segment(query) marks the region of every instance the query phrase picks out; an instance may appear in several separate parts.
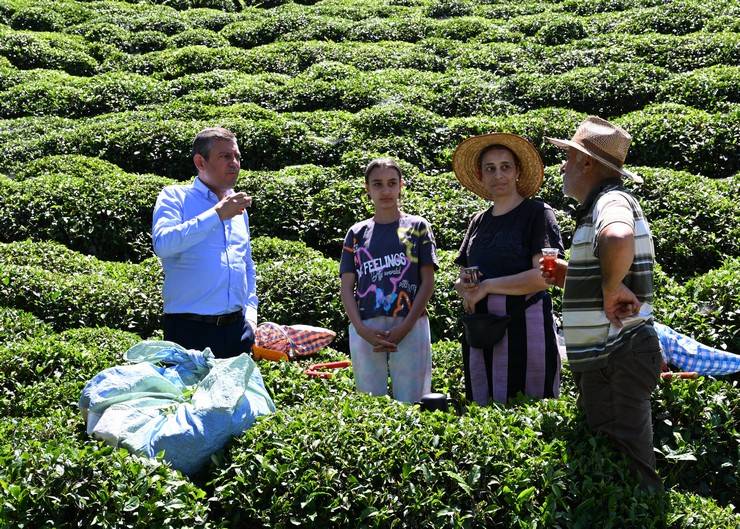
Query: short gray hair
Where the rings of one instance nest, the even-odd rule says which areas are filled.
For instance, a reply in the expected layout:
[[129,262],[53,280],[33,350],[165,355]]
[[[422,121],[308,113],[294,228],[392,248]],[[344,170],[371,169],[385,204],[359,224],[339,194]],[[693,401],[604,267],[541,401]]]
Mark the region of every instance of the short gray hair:
[[208,160],[214,141],[218,140],[232,141],[236,143],[236,137],[234,133],[223,127],[214,127],[201,130],[196,136],[192,145],[192,156],[199,154]]

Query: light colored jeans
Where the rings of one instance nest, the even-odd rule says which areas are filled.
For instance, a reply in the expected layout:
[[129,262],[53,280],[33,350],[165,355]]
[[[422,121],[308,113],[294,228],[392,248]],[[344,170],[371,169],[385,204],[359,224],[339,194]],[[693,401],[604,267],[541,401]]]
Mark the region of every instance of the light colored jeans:
[[[390,372],[393,399],[404,402],[417,402],[423,394],[431,392],[431,337],[428,316],[421,316],[407,335],[397,346],[397,351],[390,353],[374,352],[371,344],[358,335],[353,325],[349,326],[350,350],[355,383],[358,390],[376,396],[388,394],[388,376]],[[388,330],[403,321],[402,317],[381,316],[362,321],[365,325],[378,330]]]

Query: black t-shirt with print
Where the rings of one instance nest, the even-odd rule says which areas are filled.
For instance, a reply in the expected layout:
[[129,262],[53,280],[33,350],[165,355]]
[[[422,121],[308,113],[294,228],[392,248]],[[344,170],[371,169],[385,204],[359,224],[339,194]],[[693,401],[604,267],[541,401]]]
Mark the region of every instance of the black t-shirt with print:
[[358,304],[360,315],[363,320],[379,316],[396,316],[405,317],[409,312],[421,282],[420,268],[425,265],[433,265],[437,270],[438,266],[434,237],[431,228],[426,220],[419,216],[403,214],[398,221],[386,224],[378,224],[371,218],[353,225],[346,235],[340,263],[340,275],[348,272],[356,275],[355,298]]

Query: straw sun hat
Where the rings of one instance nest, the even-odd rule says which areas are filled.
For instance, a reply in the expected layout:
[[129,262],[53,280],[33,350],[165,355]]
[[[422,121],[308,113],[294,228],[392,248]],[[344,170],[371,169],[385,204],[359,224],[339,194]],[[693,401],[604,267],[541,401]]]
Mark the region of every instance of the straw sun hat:
[[516,155],[520,164],[520,173],[517,183],[517,191],[523,197],[531,197],[538,191],[542,183],[544,174],[544,166],[537,149],[526,139],[518,135],[507,133],[492,133],[468,138],[458,145],[453,155],[452,165],[454,173],[462,185],[482,198],[493,200],[493,196],[479,178],[480,170],[480,153],[489,146],[500,145],[509,149]]
[[643,182],[643,178],[623,167],[631,141],[631,136],[622,128],[596,116],[588,116],[579,126],[571,140],[558,139],[546,137],[548,141],[562,149],[574,148],[583,153],[639,183]]

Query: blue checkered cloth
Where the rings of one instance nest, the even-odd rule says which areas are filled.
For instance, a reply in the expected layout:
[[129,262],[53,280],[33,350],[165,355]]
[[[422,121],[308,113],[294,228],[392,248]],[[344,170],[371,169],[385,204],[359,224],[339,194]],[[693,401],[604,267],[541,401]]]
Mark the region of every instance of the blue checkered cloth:
[[685,371],[691,371],[706,375],[725,375],[740,371],[740,355],[727,352],[702,344],[690,337],[680,333],[658,322],[654,322],[654,327],[658,335],[662,351],[662,355],[665,362],[676,366]]

